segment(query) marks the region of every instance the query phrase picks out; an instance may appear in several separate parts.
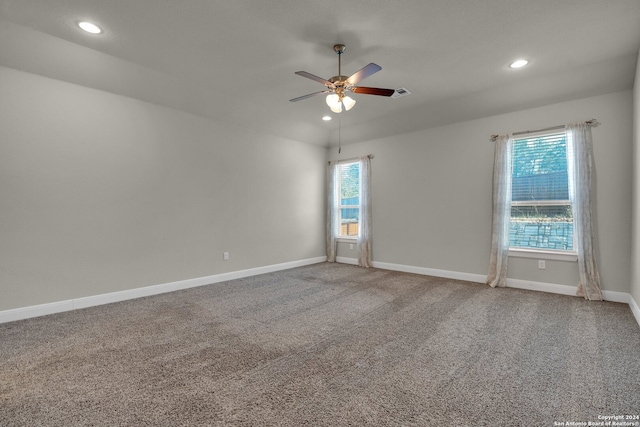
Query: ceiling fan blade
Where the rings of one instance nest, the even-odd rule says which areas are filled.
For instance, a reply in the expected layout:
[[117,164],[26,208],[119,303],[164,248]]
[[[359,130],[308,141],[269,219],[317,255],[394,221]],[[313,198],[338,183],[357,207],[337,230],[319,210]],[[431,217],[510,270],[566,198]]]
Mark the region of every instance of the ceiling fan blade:
[[312,93],[302,96],[292,99],[290,99],[290,102],[295,102],[309,98],[317,95],[330,93],[332,92],[328,90],[324,90],[326,91],[323,91]]
[[378,65],[374,63],[370,63],[352,75],[347,79],[347,83],[354,85],[364,79],[381,70],[382,68]]
[[352,92],[360,94],[365,94],[383,96],[391,97],[395,93],[394,89],[375,88],[369,87],[354,87],[349,88]]
[[317,81],[324,84],[324,85],[329,86],[333,85],[334,84],[325,79],[312,74],[304,71],[298,71],[294,74],[298,75]]

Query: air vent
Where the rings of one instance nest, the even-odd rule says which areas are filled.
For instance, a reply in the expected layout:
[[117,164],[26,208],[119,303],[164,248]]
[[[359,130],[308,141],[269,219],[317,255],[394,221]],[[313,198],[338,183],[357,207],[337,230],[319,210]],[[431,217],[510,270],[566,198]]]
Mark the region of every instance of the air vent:
[[405,88],[401,87],[401,88],[396,89],[392,96],[390,97],[392,98],[397,98],[409,95],[412,93]]

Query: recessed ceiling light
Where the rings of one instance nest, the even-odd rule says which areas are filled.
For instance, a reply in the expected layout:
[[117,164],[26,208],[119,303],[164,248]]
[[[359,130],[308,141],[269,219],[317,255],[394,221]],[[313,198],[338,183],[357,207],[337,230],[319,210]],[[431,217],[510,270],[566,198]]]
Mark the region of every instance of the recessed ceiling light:
[[83,30],[89,33],[94,34],[98,34],[102,33],[102,29],[98,26],[97,25],[87,21],[82,21],[78,23],[78,26]]
[[510,64],[510,68],[519,68],[523,67],[529,63],[529,61],[524,59],[519,59]]
[[322,119],[324,121],[328,121],[332,120],[332,117],[330,116],[323,116]]

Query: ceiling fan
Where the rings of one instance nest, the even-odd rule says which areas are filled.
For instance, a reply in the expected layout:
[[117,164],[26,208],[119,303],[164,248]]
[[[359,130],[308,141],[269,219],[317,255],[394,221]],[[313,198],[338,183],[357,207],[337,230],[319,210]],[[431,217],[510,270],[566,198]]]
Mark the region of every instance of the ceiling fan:
[[339,113],[344,110],[348,111],[355,105],[356,101],[346,95],[349,92],[390,97],[395,93],[395,89],[388,89],[356,86],[360,81],[381,70],[380,66],[374,63],[370,63],[349,77],[341,75],[341,56],[344,52],[346,47],[342,44],[336,44],[333,48],[338,55],[338,75],[327,80],[307,72],[298,70],[295,74],[320,82],[326,86],[325,90],[298,97],[290,100],[292,103],[318,95],[327,94],[326,101],[332,112]]

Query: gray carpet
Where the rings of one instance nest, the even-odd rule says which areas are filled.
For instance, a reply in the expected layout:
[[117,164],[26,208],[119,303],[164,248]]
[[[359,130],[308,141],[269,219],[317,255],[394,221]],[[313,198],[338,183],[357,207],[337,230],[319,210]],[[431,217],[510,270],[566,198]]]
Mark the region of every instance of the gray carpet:
[[172,293],[0,325],[0,426],[176,426],[221,425],[334,426],[554,426],[554,422],[597,422],[600,416],[640,414],[640,330],[627,304],[587,302],[579,298],[511,289],[493,289],[480,284],[336,264],[325,263]]

